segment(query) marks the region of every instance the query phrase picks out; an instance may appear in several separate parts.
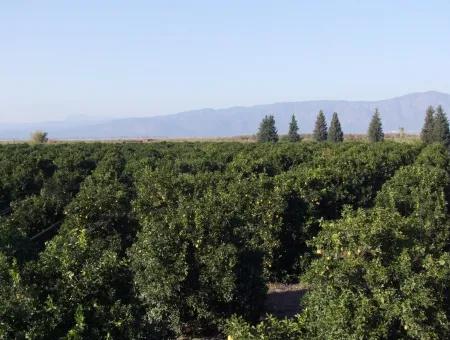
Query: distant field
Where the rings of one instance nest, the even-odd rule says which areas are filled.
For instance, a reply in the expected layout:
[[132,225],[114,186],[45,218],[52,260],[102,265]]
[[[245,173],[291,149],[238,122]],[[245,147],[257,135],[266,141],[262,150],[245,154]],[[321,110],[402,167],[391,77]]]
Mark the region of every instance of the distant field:
[[[202,137],[168,138],[130,138],[132,139],[125,138],[97,140],[88,139],[84,140],[55,140],[50,138],[49,143],[67,143],[90,142],[115,143],[129,142],[132,143],[152,143],[165,141],[170,142],[236,142],[249,143],[256,142],[256,135],[241,135],[243,136],[221,137]],[[400,142],[414,142],[420,140],[420,136],[417,134],[409,134],[387,133],[385,135],[385,139]],[[363,141],[367,140],[367,136],[364,134],[346,134],[343,138],[347,141]],[[26,140],[0,140],[0,144],[26,143]],[[312,141],[312,134],[303,134],[302,137],[304,141]],[[282,141],[284,136],[280,135],[280,141]]]

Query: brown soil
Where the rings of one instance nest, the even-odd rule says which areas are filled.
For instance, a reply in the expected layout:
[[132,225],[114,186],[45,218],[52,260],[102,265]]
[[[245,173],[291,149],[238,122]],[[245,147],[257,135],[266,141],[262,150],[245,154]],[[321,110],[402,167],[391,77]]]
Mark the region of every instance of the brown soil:
[[288,317],[292,317],[300,312],[300,300],[306,291],[306,287],[301,284],[290,284],[270,283],[269,288],[268,294],[265,305],[266,312],[280,318]]

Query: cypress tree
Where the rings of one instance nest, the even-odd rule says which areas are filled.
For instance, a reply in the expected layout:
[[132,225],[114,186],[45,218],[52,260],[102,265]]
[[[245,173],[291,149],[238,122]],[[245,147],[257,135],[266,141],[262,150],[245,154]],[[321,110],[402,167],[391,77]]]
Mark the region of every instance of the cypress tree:
[[327,139],[327,125],[326,120],[324,114],[322,110],[320,110],[315,124],[315,128],[313,134],[314,140],[319,142],[322,141],[326,141]]
[[344,136],[338,116],[339,115],[335,112],[334,111],[332,118],[328,132],[328,141],[337,143],[338,142],[342,142],[344,138]]
[[384,140],[384,135],[382,127],[382,124],[380,116],[378,109],[375,109],[375,112],[370,123],[368,130],[368,138],[370,142],[380,142]]
[[433,141],[441,143],[448,147],[450,144],[450,134],[449,123],[446,114],[443,109],[441,105],[436,108],[436,112],[434,120],[433,129]]
[[260,124],[259,130],[257,134],[257,138],[258,142],[270,142],[274,143],[278,141],[278,135],[277,130],[275,124],[275,120],[273,115],[266,115],[263,119]]
[[421,133],[421,138],[424,143],[429,144],[433,142],[434,138],[434,127],[435,111],[432,105],[427,108],[425,119],[425,120]]
[[294,114],[293,113],[291,121],[289,126],[288,139],[291,142],[296,142],[300,141],[301,138],[298,132],[299,128],[298,129],[298,124]]

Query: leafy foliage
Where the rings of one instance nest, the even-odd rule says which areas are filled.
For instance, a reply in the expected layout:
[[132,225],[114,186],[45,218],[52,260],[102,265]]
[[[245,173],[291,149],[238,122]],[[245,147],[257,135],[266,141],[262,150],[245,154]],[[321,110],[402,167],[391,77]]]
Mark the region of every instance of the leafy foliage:
[[450,147],[450,134],[449,123],[446,114],[440,104],[436,109],[436,113],[434,118],[433,131],[434,142],[441,143],[447,147]]
[[317,257],[302,278],[309,286],[309,291],[302,303],[303,311],[296,319],[280,322],[270,318],[254,327],[238,318],[230,319],[227,330],[235,339],[281,339],[292,334],[297,338],[419,338],[441,339],[450,336],[450,314],[448,293],[450,281],[449,250],[450,231],[448,227],[447,195],[450,181],[447,169],[449,156],[440,145],[432,145],[424,150],[413,165],[401,168],[383,187],[377,196],[375,207],[367,210],[359,209],[355,211],[347,207],[339,220],[323,222],[321,232],[309,242],[315,249]]
[[380,115],[378,109],[375,109],[375,112],[370,123],[368,130],[368,138],[370,142],[380,142],[384,140],[384,136]]
[[296,119],[295,116],[296,115],[292,115],[291,121],[289,125],[288,138],[289,141],[292,142],[297,142],[301,140],[301,138],[298,132],[299,130],[298,124]]
[[332,118],[328,132],[328,141],[336,143],[338,142],[342,142],[344,140],[344,136],[338,116],[336,112],[334,112]]
[[220,324],[221,320],[235,311],[249,319],[256,319],[263,304],[272,250],[276,242],[274,236],[280,225],[280,202],[271,197],[274,188],[266,176],[239,180],[235,183],[218,182],[211,188],[204,188],[205,176],[182,176],[177,178],[173,173],[168,175],[149,171],[141,173],[136,210],[143,228],[131,252],[132,264],[136,277],[137,289],[147,308],[147,317],[157,323],[168,322],[167,326],[177,334],[192,328],[207,330]]
[[293,319],[278,319],[269,315],[264,321],[255,325],[251,325],[241,318],[237,316],[234,316],[228,320],[225,326],[225,330],[226,334],[230,335],[232,339],[241,340],[245,339],[248,340],[274,340],[297,339],[301,339],[306,338],[306,334],[303,317],[300,315]]
[[269,142],[274,143],[278,141],[278,133],[275,124],[275,120],[273,115],[266,115],[263,119],[260,125],[257,135],[257,140],[260,142]]
[[[360,211],[356,214],[346,213],[339,223],[328,225],[314,243],[322,258],[314,262],[305,277],[311,287],[311,292],[307,296],[305,302],[306,326],[312,337],[331,336],[337,338],[381,338],[398,337],[425,338],[445,338],[448,333],[448,322],[446,314],[446,297],[443,292],[448,285],[449,273],[448,266],[449,254],[435,251],[432,243],[425,240],[415,241],[416,237],[415,233],[423,227],[419,220],[402,218],[398,213],[378,208],[368,212]],[[429,230],[438,231],[440,225],[429,225]]]
[[424,124],[421,133],[421,138],[424,143],[429,144],[434,142],[434,131],[435,115],[435,111],[433,107],[429,106],[427,109]]
[[[39,298],[45,304],[50,298],[53,307],[51,311],[43,314],[47,320],[45,333],[55,337],[82,332],[83,337],[130,337],[135,332],[140,332],[141,328],[136,323],[138,319],[132,318],[138,305],[132,296],[131,274],[127,267],[125,250],[131,243],[135,233],[134,220],[129,218],[130,200],[126,188],[120,179],[124,164],[119,154],[107,154],[92,175],[85,180],[79,193],[66,210],[66,218],[58,235],[53,238],[42,253],[37,264],[37,271],[40,280],[52,282],[39,292]],[[80,329],[81,320],[84,326]]]
[[325,116],[322,110],[320,110],[317,117],[314,130],[313,133],[314,140],[319,142],[328,140],[327,139],[327,133],[328,135],[327,129],[327,125],[326,121]]
[[[406,337],[415,338],[448,338],[448,267],[449,237],[447,214],[450,162],[447,148],[441,143],[430,144],[362,143],[344,143],[81,143],[38,145],[0,145],[0,299],[0,338],[53,338],[168,339],[180,336],[215,336],[220,329],[237,339],[336,338]],[[268,281],[296,282],[300,276],[310,284],[302,313],[294,319],[280,320],[270,317],[261,323]]]
[[[273,279],[284,281],[290,281],[295,280],[300,272],[308,265],[312,255],[312,249],[305,244],[316,235],[320,229],[320,223],[323,219],[330,220],[338,218],[344,206],[349,205],[356,207],[367,207],[371,205],[376,194],[386,180],[400,167],[414,161],[419,149],[406,147],[400,151],[397,146],[389,143],[378,145],[356,144],[347,148],[346,144],[337,145],[330,149],[324,149],[323,157],[319,157],[313,160],[312,164],[308,163],[278,176],[276,180],[281,189],[285,208],[283,218],[283,227],[280,236],[281,246],[277,249],[273,271]],[[329,151],[338,151],[334,155]]]
[[48,136],[47,132],[40,131],[36,131],[32,133],[31,138],[31,142],[41,144],[49,142],[48,141]]
[[34,334],[30,326],[30,322],[37,307],[36,302],[28,289],[23,284],[20,270],[15,260],[6,256],[0,252],[0,298],[2,302],[0,305],[0,339],[24,338],[29,334]]

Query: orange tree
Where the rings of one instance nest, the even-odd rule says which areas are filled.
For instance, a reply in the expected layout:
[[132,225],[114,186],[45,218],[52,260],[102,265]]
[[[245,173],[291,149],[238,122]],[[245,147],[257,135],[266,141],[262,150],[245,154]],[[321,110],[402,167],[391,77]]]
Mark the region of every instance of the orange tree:
[[385,184],[376,199],[376,205],[373,209],[353,211],[349,208],[345,209],[341,220],[325,222],[316,238],[310,242],[318,255],[301,279],[310,286],[302,305],[303,312],[295,319],[286,322],[270,319],[256,326],[249,325],[238,318],[233,318],[228,325],[228,331],[235,339],[283,339],[291,336],[298,338],[447,338],[450,334],[450,312],[449,307],[450,265],[448,218],[446,195],[450,183],[447,170],[434,165],[440,164],[446,167],[449,155],[435,146],[429,146],[422,153],[415,164],[401,169]]
[[164,323],[174,334],[182,334],[194,329],[198,332],[214,331],[224,319],[236,312],[250,320],[257,320],[264,301],[266,286],[272,260],[272,251],[277,241],[275,237],[281,222],[282,203],[274,193],[275,188],[269,177],[262,175],[233,181],[219,174],[182,175],[178,176],[167,172],[146,170],[139,176],[135,209],[142,228],[130,254],[138,293],[146,307],[147,318],[157,323]]

